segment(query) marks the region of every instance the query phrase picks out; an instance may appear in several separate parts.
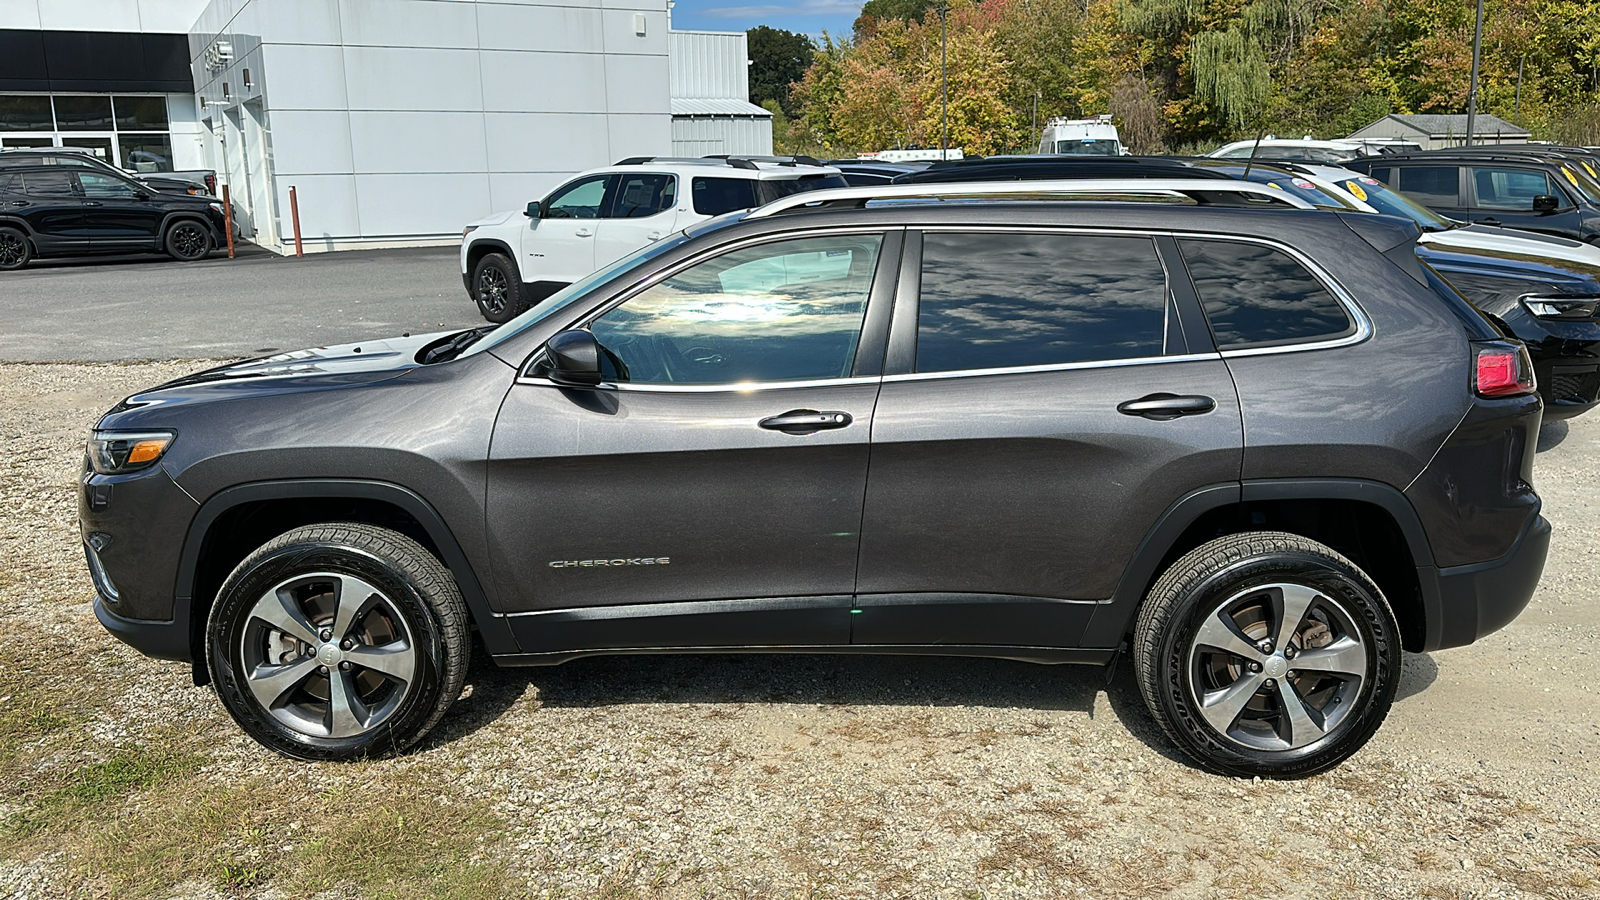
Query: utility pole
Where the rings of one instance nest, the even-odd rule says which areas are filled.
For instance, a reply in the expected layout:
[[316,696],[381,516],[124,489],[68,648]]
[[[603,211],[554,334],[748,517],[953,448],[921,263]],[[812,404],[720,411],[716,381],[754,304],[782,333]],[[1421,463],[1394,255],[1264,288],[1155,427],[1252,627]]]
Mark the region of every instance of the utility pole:
[[1036,135],[1040,132],[1037,125],[1038,107],[1041,96],[1041,92],[1036,90],[1033,97],[1032,120],[1032,132]]
[[1515,95],[1513,120],[1520,120],[1520,94],[1522,85],[1525,60],[1525,54],[1519,58],[1519,65]]
[[1471,146],[1473,142],[1474,128],[1478,90],[1480,51],[1484,14],[1482,0],[1477,0],[1476,20],[1473,45],[1473,51],[1469,91],[1466,133],[1466,146]]
[[941,4],[940,10],[941,22],[941,136],[940,157],[941,161],[946,160],[948,151],[947,86],[947,20],[948,6],[947,2]]

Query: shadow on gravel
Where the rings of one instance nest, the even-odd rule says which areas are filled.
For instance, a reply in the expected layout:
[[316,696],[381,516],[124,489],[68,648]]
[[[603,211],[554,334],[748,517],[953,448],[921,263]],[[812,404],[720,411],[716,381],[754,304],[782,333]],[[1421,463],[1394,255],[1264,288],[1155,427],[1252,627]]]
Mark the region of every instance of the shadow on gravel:
[[1562,443],[1568,435],[1570,427],[1567,420],[1558,420],[1542,424],[1536,444],[1536,452],[1542,452],[1552,449]]
[[1426,690],[1438,677],[1438,666],[1429,653],[1410,653],[1403,653],[1400,682],[1395,702],[1401,702]]
[[498,719],[533,688],[542,707],[599,708],[654,703],[792,703],[830,705],[932,707],[975,707],[1075,711],[1093,717],[1097,695],[1105,691],[1113,714],[1138,738],[1168,758],[1179,759],[1146,711],[1126,659],[1121,660],[1109,685],[1104,668],[1075,665],[1041,665],[1003,660],[928,657],[755,654],[588,657],[555,667],[499,668],[477,646],[468,676],[469,694],[456,704],[426,744],[435,745],[455,741]]

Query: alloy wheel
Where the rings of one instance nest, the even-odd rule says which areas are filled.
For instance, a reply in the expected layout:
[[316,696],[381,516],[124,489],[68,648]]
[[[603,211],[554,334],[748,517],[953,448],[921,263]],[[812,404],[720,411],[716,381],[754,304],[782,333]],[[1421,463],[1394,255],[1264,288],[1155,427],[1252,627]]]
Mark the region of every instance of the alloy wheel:
[[9,268],[17,266],[24,262],[27,256],[27,249],[25,239],[13,233],[0,233],[0,268]]
[[492,315],[500,314],[506,307],[509,284],[504,272],[493,266],[486,266],[478,275],[478,302],[485,313]]
[[419,661],[415,641],[393,600],[364,579],[340,573],[320,572],[292,577],[264,593],[250,609],[239,647],[246,685],[257,701],[279,723],[304,736],[347,739],[373,730],[395,714],[415,681]]
[[1296,583],[1272,583],[1237,592],[1206,616],[1189,642],[1187,665],[1189,687],[1198,712],[1213,730],[1238,746],[1256,750],[1279,751],[1303,748],[1333,733],[1357,711],[1359,697],[1369,669],[1371,652],[1350,611],[1325,592]]
[[196,259],[206,251],[207,238],[199,226],[191,224],[178,224],[174,229],[171,239],[171,245],[176,254],[184,259]]

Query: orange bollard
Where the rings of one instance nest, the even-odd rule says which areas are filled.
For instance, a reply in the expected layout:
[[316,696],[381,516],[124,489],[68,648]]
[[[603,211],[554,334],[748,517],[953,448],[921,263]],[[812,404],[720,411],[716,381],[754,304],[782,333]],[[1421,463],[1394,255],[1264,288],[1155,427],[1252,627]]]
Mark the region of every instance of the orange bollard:
[[235,247],[232,229],[231,203],[228,185],[224,184],[222,188],[222,203],[224,207],[225,227],[226,242],[229,259],[235,258]]
[[300,223],[298,213],[297,193],[295,186],[290,186],[289,195],[295,245],[295,255],[303,258],[303,250]]

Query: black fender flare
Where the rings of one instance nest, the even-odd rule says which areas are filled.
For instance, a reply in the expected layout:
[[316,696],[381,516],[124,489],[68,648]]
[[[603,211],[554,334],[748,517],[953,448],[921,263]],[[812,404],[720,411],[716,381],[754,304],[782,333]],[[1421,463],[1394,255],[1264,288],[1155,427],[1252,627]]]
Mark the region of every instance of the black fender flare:
[[221,234],[221,229],[201,210],[174,210],[164,214],[156,239],[159,248],[164,248],[169,230],[177,220],[192,220],[202,225],[215,237]]
[[1247,502],[1277,500],[1348,500],[1368,503],[1386,510],[1398,525],[1412,555],[1422,593],[1426,626],[1430,639],[1440,630],[1442,607],[1438,585],[1438,572],[1425,530],[1414,507],[1400,491],[1389,485],[1365,479],[1263,479],[1201,487],[1176,500],[1155,522],[1129,562],[1113,596],[1097,608],[1081,641],[1083,647],[1117,647],[1131,628],[1146,589],[1158,573],[1156,569],[1180,536],[1202,515],[1220,507]]
[[[480,581],[449,527],[433,507],[422,496],[397,484],[372,480],[300,479],[248,483],[219,490],[204,502],[191,521],[180,558],[174,597],[174,620],[190,620],[195,579],[204,542],[216,520],[227,511],[246,503],[268,500],[339,497],[375,500],[390,503],[411,515],[428,534],[454,578],[487,650],[492,656],[521,652],[505,619],[491,609]],[[189,621],[191,637],[205,625]]]
[[491,252],[497,252],[507,257],[512,263],[519,282],[521,278],[520,265],[514,252],[504,241],[494,238],[485,238],[478,240],[472,241],[467,248],[468,271],[462,274],[470,279],[476,267],[473,254],[477,253],[479,260],[484,255]]
[[35,237],[35,233],[24,219],[8,216],[0,215],[0,226],[14,227],[22,231],[27,238],[32,242]]

